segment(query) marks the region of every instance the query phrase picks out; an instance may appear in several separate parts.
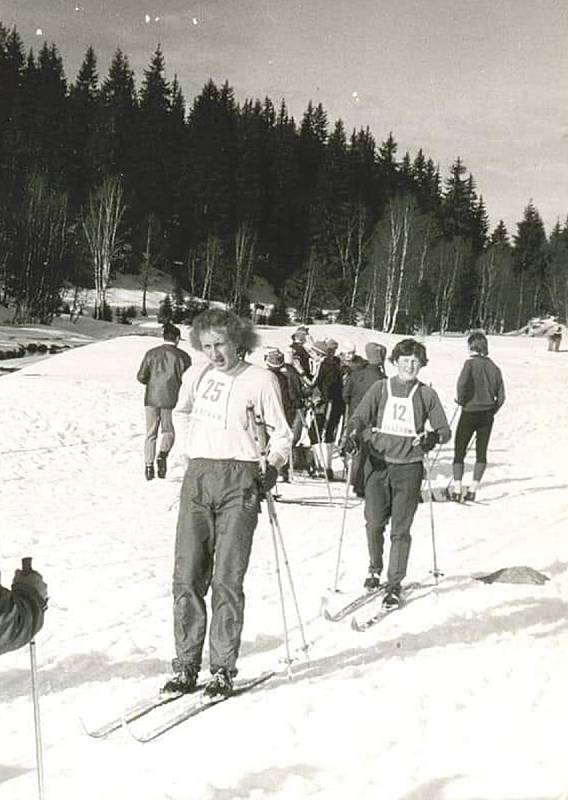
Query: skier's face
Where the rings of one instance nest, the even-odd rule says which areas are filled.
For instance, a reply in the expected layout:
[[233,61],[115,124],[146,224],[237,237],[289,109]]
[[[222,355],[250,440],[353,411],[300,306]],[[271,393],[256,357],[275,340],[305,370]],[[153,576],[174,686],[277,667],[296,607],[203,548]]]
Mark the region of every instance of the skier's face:
[[200,339],[202,350],[205,355],[213,366],[220,371],[227,372],[231,370],[238,362],[238,354],[237,345],[230,340],[225,329],[211,329],[201,332]]
[[421,363],[417,356],[413,355],[406,355],[408,356],[400,355],[396,363],[398,377],[404,382],[410,382],[416,379],[419,371],[421,368]]

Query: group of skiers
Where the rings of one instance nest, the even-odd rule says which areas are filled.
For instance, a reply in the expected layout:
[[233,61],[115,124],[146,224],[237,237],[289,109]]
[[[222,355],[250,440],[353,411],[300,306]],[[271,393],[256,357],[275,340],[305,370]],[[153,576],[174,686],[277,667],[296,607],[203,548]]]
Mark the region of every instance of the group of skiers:
[[[211,619],[208,630],[210,678],[204,689],[207,696],[228,696],[233,690],[244,615],[243,585],[262,498],[275,487],[279,473],[284,481],[290,480],[290,466],[333,481],[332,458],[336,447],[351,465],[352,490],[363,499],[370,567],[363,586],[370,591],[384,585],[383,607],[393,609],[401,603],[401,584],[406,575],[411,542],[410,530],[420,497],[424,463],[430,450],[451,440],[450,426],[436,391],[418,380],[419,370],[428,363],[425,346],[411,337],[398,341],[389,357],[396,373],[388,378],[385,371],[386,347],[373,341],[366,345],[364,359],[350,342],[339,345],[334,339],[312,340],[305,325],[295,329],[289,347],[268,349],[264,368],[251,364],[246,357],[259,343],[251,322],[225,309],[208,309],[194,319],[190,334],[191,346],[205,355],[205,362],[188,367],[188,355],[178,348],[179,329],[164,328],[165,344],[146,353],[137,378],[146,385],[145,404],[162,395],[156,386],[165,383],[169,414],[146,411],[145,475],[152,479],[158,426],[165,418],[166,426],[158,454],[158,477],[165,477],[167,458],[174,436],[170,410],[175,407],[178,420],[186,419],[183,436],[187,464],[181,491],[176,533],[173,585],[175,656],[172,663],[174,674],[163,687],[166,692],[191,692],[196,688],[207,631],[206,594],[211,587]],[[458,379],[456,403],[462,408],[456,431],[451,500],[473,499],[486,467],[487,447],[495,414],[504,402],[504,386],[500,370],[489,357],[486,336],[477,331],[468,337],[469,356]],[[466,490],[462,485],[465,452],[476,434],[476,459],[472,484]],[[381,584],[385,529],[390,520],[391,543],[385,584]],[[251,409],[254,419],[261,420],[268,438],[268,453],[260,453],[258,434],[251,422]]]

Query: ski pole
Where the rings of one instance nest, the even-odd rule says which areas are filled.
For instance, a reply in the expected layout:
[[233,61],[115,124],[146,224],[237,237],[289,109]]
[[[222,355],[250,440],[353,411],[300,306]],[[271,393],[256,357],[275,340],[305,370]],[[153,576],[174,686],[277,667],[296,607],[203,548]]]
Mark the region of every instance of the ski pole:
[[426,471],[429,499],[429,508],[430,516],[431,534],[433,553],[433,569],[430,573],[434,575],[436,586],[438,583],[438,578],[443,577],[443,573],[438,569],[435,536],[435,527],[432,495],[431,474],[431,469],[430,458],[426,452],[424,455],[424,462],[426,467]]
[[[33,703],[36,753],[38,788],[38,795],[40,800],[43,800],[44,796],[43,759],[43,753],[40,721],[39,700],[39,694],[37,676],[36,650],[35,639],[30,640],[30,654],[31,676],[32,695]],[[32,560],[29,556],[22,559],[22,572],[28,573],[32,571]]]
[[351,480],[353,459],[348,457],[348,463],[346,483],[345,498],[343,510],[342,521],[339,539],[335,575],[333,591],[338,592],[338,585],[340,564],[342,545],[345,529],[348,504],[348,497]]
[[[296,614],[302,642],[302,650],[307,654],[308,646],[306,640],[294,583],[285,545],[281,529],[276,512],[274,499],[270,490],[266,496],[269,515],[269,519],[279,541],[286,570]],[[265,425],[262,419],[255,414],[254,405],[250,403],[251,407],[250,415],[254,421],[255,441],[257,445],[262,472],[266,470],[266,449],[267,443]]]
[[[269,518],[271,529],[280,602],[286,653],[286,658],[288,677],[291,678],[291,664],[292,662],[290,650],[289,636],[284,597],[277,538],[274,521],[275,512],[273,508],[273,498],[269,490],[266,495]],[[253,403],[247,403],[246,411],[253,433],[259,457],[260,469],[264,474],[267,465],[265,445],[260,441],[258,428],[254,405]]]
[[[434,467],[442,448],[442,444],[441,441],[438,445],[436,452],[433,458],[431,463],[431,467]],[[450,421],[449,426],[450,430],[452,429],[455,418],[459,408],[459,405],[456,403],[454,411]]]

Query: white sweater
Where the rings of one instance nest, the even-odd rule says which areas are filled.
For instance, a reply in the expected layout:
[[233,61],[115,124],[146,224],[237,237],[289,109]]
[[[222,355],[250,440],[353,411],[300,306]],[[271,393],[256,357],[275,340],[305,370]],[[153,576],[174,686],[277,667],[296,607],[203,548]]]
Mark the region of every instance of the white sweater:
[[187,457],[244,461],[259,461],[257,444],[247,416],[247,404],[254,404],[255,413],[264,419],[269,437],[268,461],[278,468],[288,460],[291,443],[291,433],[285,418],[278,381],[270,371],[242,361],[229,373],[219,371],[210,366],[194,365],[185,373],[176,410],[180,421],[185,417],[187,424],[181,433],[185,438],[185,449]]

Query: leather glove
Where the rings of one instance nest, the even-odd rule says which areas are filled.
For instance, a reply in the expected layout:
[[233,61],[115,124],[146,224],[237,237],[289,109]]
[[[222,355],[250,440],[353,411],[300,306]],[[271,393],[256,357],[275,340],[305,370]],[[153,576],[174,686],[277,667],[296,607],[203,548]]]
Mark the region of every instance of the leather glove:
[[348,455],[355,455],[359,452],[360,448],[360,444],[358,432],[354,430],[349,432],[345,435],[342,447],[342,452]]
[[432,450],[439,442],[437,433],[434,431],[429,431],[421,435],[420,441],[420,446],[423,452],[426,453]]
[[40,573],[34,570],[26,571],[19,569],[15,572],[11,591],[20,592],[24,594],[36,593],[41,598],[43,611],[47,608],[48,594],[47,586]]
[[267,464],[265,471],[260,473],[260,483],[262,488],[265,492],[269,492],[275,485],[277,481],[278,475],[278,471],[272,464]]

